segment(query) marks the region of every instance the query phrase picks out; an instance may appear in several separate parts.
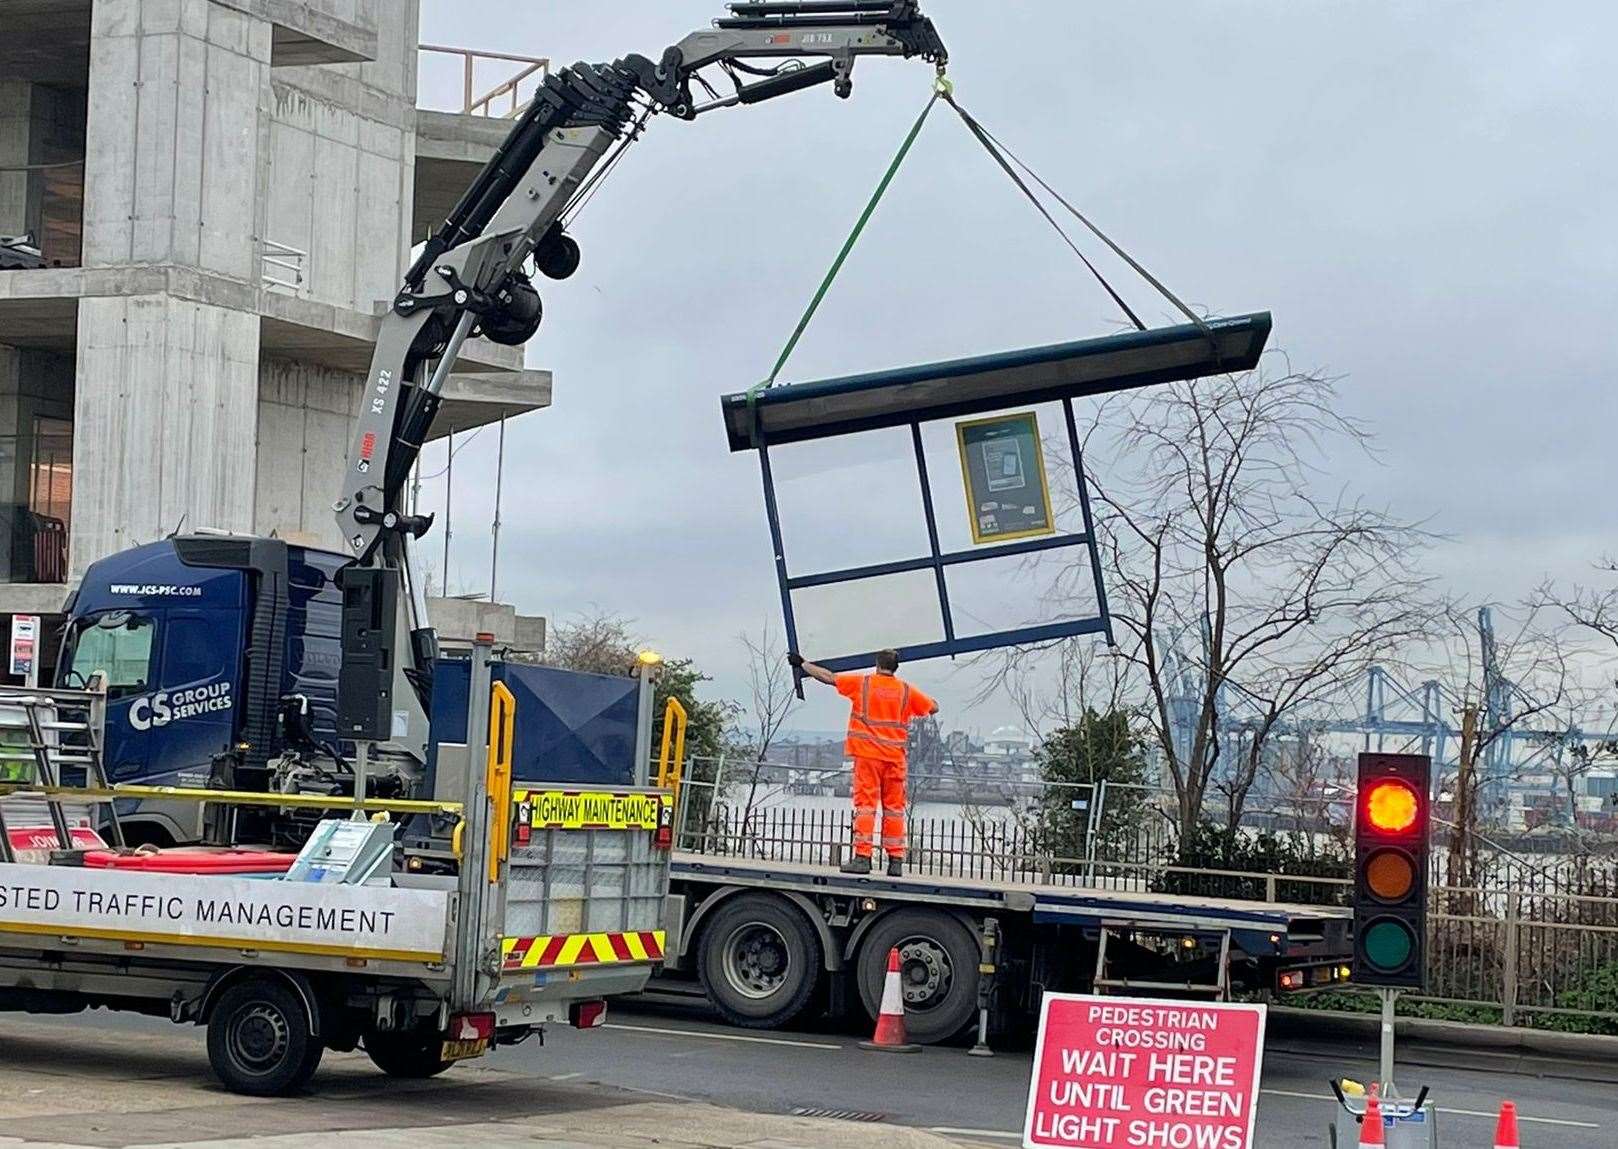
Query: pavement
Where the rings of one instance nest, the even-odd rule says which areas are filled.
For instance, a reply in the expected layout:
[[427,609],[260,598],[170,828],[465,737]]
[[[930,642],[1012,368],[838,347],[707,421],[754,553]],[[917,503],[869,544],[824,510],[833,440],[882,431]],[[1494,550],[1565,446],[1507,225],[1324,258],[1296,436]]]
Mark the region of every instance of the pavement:
[[[807,1032],[759,1033],[719,1025],[699,1002],[675,998],[652,998],[615,1006],[606,1030],[551,1032],[544,1047],[533,1041],[458,1068],[430,1083],[395,1082],[380,1076],[362,1055],[329,1055],[308,1094],[294,1099],[250,1100],[222,1092],[209,1075],[200,1031],[151,1019],[96,1013],[55,1019],[0,1015],[0,1148],[343,1149],[376,1146],[562,1149],[573,1146],[678,1149],[810,1149],[857,1144],[864,1149],[941,1149],[1018,1144],[1030,1064],[1028,1050],[1003,1051],[991,1059],[969,1058],[962,1048],[930,1048],[908,1057],[868,1053],[829,1021]],[[1618,1109],[1603,1065],[1584,1070],[1572,1059],[1524,1072],[1520,1065],[1406,1043],[1398,1076],[1407,1087],[1428,1084],[1435,1090],[1444,1149],[1490,1146],[1494,1115],[1503,1096],[1518,1101],[1526,1144],[1535,1149],[1609,1149],[1618,1144]],[[1317,1043],[1295,1034],[1269,1044],[1254,1149],[1324,1147],[1333,1104],[1325,1083],[1335,1075],[1372,1076],[1376,1051],[1371,1043],[1338,1036]]]
[[[0,1014],[0,1045],[7,1063],[0,1067],[0,1145],[9,1149],[351,1149],[517,1149],[816,1149],[847,1144],[848,1122],[740,1110],[575,1080],[579,1073],[541,1075],[495,1066],[492,1059],[459,1067],[431,1082],[385,1080],[362,1055],[328,1055],[308,1095],[287,1099],[246,1099],[222,1091],[210,1078],[199,1032],[145,1019],[98,1016],[41,1021]],[[958,1142],[909,1127],[860,1129],[861,1144],[877,1149],[950,1149]]]

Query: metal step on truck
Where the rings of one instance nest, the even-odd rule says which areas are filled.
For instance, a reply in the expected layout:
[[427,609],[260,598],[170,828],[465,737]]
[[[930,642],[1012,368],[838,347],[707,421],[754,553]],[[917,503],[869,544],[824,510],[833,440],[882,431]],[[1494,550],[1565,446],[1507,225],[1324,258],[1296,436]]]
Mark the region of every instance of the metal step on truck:
[[[440,660],[442,679],[463,684],[458,727],[451,712],[437,732],[427,798],[396,799],[330,794],[112,785],[103,766],[105,695],[96,690],[0,688],[0,757],[8,765],[0,803],[0,1009],[59,1015],[97,1007],[133,1011],[206,1027],[210,1064],[226,1087],[249,1095],[285,1094],[306,1084],[326,1051],[362,1048],[385,1074],[410,1078],[432,1076],[459,1060],[527,1039],[552,1023],[587,1028],[602,1024],[608,997],[641,990],[662,954],[664,901],[670,855],[672,794],[648,785],[574,785],[546,778],[536,743],[518,738],[526,668],[492,659],[490,639],[480,636],[468,661]],[[209,825],[229,827],[242,812],[321,815],[297,853],[253,842],[163,849],[124,847],[117,807],[150,802],[204,806]]]
[[994,1033],[1022,1041],[1034,1033],[1042,994],[1047,990],[1226,1000],[1236,994],[1262,991],[1280,995],[1346,982],[1351,958],[1351,911],[1341,906],[1287,904],[1274,897],[1288,882],[1275,876],[1210,871],[1180,875],[1198,885],[1239,889],[1243,896],[1219,897],[1153,892],[1151,877],[1138,871],[1122,877],[1032,859],[992,857],[958,841],[941,850],[914,842],[905,877],[853,876],[837,872],[849,829],[836,819],[806,819],[754,829],[746,821],[704,815],[712,785],[682,785],[671,886],[665,986],[696,977],[714,1008],[736,1025],[774,1029],[814,1011],[878,1013],[890,949],[899,950],[909,1040],[937,1044],[975,1032],[982,1047]]

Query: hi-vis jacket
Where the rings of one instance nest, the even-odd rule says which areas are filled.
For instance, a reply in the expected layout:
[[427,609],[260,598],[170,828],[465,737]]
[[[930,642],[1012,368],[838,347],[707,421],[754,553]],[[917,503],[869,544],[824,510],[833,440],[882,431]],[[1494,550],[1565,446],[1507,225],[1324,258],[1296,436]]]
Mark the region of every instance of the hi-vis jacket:
[[893,675],[883,674],[838,674],[835,680],[835,689],[853,703],[843,752],[850,757],[904,764],[906,760],[907,730],[910,719],[931,713],[936,703],[928,695]]

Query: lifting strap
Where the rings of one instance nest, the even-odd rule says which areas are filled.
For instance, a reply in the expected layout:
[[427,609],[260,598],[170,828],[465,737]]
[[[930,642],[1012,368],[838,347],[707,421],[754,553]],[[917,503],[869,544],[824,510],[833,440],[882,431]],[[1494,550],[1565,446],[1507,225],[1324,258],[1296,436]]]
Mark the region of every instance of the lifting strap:
[[929,114],[940,97],[947,97],[952,89],[949,81],[940,75],[935,83],[933,93],[909,131],[785,345],[767,378],[748,390],[747,395],[750,403],[758,392],[774,385],[781,370],[795,348],[902,163],[908,154]]
[[1146,330],[1140,321],[1060,227],[1006,162],[1008,158],[1121,259],[1211,339],[1213,335],[1205,320],[1191,309],[1161,282],[1011,151],[954,100],[951,93],[945,97],[971,132],[1081,259],[1140,330]]
[[1080,260],[1106,291],[1116,305],[1126,314],[1137,330],[1146,331],[1146,326],[1095,266],[1084,254],[1067,234],[1007,160],[990,140],[985,129],[951,98],[950,103],[960,116],[967,129]]
[[1072,215],[1214,342],[1213,333],[1204,319],[1196,313],[988,131],[955,100],[952,83],[943,75],[937,76],[931,96],[907,134],[767,376],[745,392],[749,408],[754,406],[758,393],[775,385],[780,373],[812,319],[919,134],[934,105],[942,98],[957,112],[967,129],[1086,267],[1138,330],[1146,331],[1147,327],[1089,258],[1082,251],[1018,173],[1018,168]]

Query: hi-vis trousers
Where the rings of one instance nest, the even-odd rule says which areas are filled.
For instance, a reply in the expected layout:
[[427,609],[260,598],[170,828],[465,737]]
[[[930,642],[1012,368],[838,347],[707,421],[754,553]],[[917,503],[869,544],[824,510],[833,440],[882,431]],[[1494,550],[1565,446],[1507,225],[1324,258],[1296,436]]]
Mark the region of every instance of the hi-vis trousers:
[[882,846],[890,857],[903,858],[905,851],[906,763],[856,757],[853,764],[852,798],[854,809],[854,852],[857,857],[871,857],[875,846],[877,806],[882,807]]

